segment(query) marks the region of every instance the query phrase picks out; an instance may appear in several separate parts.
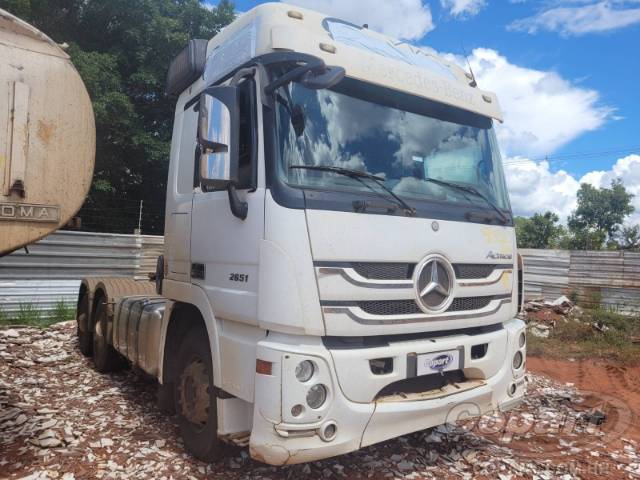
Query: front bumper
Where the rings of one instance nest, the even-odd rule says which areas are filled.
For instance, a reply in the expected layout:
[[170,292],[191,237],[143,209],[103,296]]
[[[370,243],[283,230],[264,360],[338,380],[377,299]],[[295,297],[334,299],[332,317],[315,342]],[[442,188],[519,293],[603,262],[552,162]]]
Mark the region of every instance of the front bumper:
[[[497,410],[506,410],[517,405],[524,397],[524,367],[514,370],[512,365],[513,355],[520,349],[519,338],[525,327],[522,321],[515,319],[504,323],[500,330],[479,336],[461,335],[390,343],[385,347],[339,350],[328,350],[319,339],[308,339],[307,343],[286,335],[273,335],[258,344],[257,357],[273,363],[272,375],[256,375],[253,425],[250,442],[251,456],[256,460],[275,465],[302,463],[342,454],[401,435]],[[410,395],[400,400],[396,397],[373,398],[371,392],[379,390],[380,377],[368,376],[361,366],[380,355],[401,359],[409,352],[429,353],[451,348],[452,344],[464,351],[463,372],[468,380],[462,383],[465,387],[457,391],[453,388],[425,396]],[[330,393],[322,408],[312,409],[305,404],[306,392],[312,383],[323,383]],[[294,373],[295,366],[303,359],[312,359],[318,370],[308,385],[297,382]],[[476,362],[470,355],[471,347],[480,342],[490,344],[491,356]],[[390,383],[407,374],[403,362],[397,362],[397,366],[384,381]],[[330,440],[321,438],[328,424],[337,426],[337,434]],[[303,413],[294,418],[290,409],[295,405],[304,405]]]

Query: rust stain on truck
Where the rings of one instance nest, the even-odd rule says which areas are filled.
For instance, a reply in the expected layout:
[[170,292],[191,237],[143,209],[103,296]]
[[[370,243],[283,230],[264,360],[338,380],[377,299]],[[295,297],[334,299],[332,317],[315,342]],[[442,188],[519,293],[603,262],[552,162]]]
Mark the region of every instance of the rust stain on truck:
[[54,134],[56,128],[55,124],[41,120],[38,120],[37,136],[45,145],[49,144]]

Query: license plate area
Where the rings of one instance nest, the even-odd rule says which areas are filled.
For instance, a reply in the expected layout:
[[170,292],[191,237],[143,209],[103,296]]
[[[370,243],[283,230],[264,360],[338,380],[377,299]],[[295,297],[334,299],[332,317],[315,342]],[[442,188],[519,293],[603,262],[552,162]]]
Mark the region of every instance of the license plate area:
[[449,350],[412,355],[409,358],[410,365],[412,356],[415,361],[415,369],[409,368],[408,376],[418,376],[435,374],[463,369],[463,348],[458,348]]

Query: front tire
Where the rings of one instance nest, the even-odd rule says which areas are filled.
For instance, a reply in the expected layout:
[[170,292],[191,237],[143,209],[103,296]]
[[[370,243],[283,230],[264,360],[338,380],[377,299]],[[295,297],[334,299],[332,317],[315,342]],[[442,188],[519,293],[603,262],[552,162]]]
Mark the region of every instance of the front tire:
[[107,307],[105,303],[100,301],[96,309],[94,330],[93,335],[93,359],[96,370],[100,372],[109,372],[118,370],[123,367],[123,359],[108,342],[106,334],[108,321],[107,314]]
[[217,435],[217,405],[213,378],[211,354],[207,335],[205,329],[197,328],[189,331],[182,340],[177,357],[177,366],[174,391],[175,407],[181,434],[187,450],[195,457],[206,462],[210,462],[220,459],[223,455],[223,446]]

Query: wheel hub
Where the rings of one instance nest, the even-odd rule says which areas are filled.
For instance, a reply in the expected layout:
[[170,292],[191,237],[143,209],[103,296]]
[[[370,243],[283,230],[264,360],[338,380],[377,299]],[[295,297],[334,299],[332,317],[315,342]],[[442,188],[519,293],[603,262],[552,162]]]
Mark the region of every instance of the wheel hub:
[[180,376],[179,389],[180,409],[181,413],[189,422],[202,426],[206,424],[209,414],[210,395],[209,388],[209,381],[206,369],[204,363],[199,359],[195,359],[189,363]]

